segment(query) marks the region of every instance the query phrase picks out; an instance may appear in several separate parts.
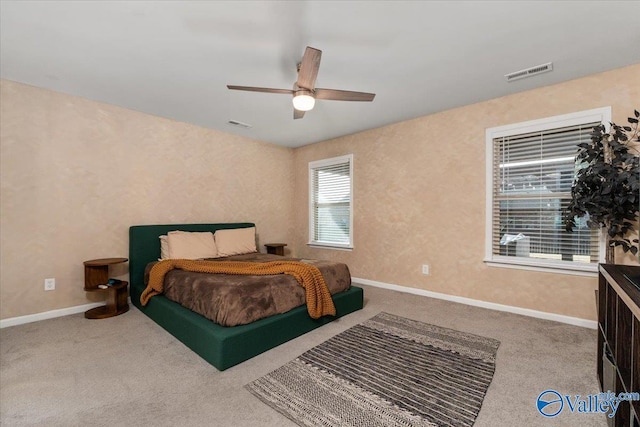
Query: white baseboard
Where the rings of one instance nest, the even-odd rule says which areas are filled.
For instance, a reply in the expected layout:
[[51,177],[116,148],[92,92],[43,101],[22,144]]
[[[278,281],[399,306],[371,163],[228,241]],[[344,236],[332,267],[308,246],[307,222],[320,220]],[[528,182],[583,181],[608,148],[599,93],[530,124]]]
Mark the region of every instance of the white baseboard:
[[[592,329],[597,329],[597,322],[595,321],[546,312],[494,303],[419,289],[360,278],[352,277],[353,282],[376,287],[443,300],[484,308],[512,313],[579,326]],[[84,312],[92,308],[104,305],[104,303],[91,303],[83,305],[28,315],[5,319],[0,319],[0,329],[7,327],[29,323]]]
[[518,307],[505,305],[468,298],[440,293],[414,288],[359,278],[352,277],[353,282],[376,287],[438,299],[484,308],[518,314],[526,316],[555,321],[591,329],[597,329],[597,322],[590,320],[551,313]]
[[59,309],[17,317],[4,319],[0,319],[0,329],[7,327],[19,325],[28,323],[60,317],[84,312],[90,309],[104,305],[104,303],[91,303],[83,305]]

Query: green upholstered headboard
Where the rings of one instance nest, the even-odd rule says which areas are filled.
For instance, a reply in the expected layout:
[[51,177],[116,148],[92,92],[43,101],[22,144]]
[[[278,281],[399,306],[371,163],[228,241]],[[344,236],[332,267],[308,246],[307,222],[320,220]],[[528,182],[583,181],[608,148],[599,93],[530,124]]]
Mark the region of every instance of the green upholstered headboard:
[[254,223],[221,223],[219,224],[177,224],[155,225],[141,225],[131,226],[129,230],[129,268],[132,297],[134,293],[140,293],[144,287],[144,273],[146,265],[150,262],[155,261],[160,257],[160,243],[159,236],[174,230],[196,232],[204,232],[208,231],[213,232],[220,229],[230,229],[255,227]]

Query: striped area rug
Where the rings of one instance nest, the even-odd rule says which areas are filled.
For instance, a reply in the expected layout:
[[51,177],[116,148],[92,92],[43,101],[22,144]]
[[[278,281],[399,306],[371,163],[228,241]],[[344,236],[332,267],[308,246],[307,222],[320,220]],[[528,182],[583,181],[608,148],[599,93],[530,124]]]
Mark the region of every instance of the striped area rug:
[[497,340],[431,325],[386,313],[380,314],[341,333],[306,352],[294,360],[245,386],[252,393],[267,404],[301,426],[472,426],[476,418],[495,369],[495,357],[499,344]]

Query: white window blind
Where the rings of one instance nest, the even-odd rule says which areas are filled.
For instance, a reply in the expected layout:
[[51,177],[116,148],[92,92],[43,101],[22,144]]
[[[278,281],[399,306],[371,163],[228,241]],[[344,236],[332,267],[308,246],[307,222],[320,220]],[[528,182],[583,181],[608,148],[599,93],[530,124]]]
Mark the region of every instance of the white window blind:
[[570,120],[568,125],[557,127],[559,120],[549,119],[549,125],[526,126],[512,131],[494,132],[501,135],[491,138],[491,168],[488,216],[490,222],[488,232],[488,252],[487,261],[575,270],[594,271],[600,259],[600,232],[586,226],[586,218],[579,219],[573,232],[565,231],[563,214],[571,199],[571,189],[577,168],[575,161],[579,143],[590,141],[590,133],[601,121],[589,116],[590,121]]
[[338,157],[309,163],[310,197],[310,244],[342,248],[352,248],[352,155]]

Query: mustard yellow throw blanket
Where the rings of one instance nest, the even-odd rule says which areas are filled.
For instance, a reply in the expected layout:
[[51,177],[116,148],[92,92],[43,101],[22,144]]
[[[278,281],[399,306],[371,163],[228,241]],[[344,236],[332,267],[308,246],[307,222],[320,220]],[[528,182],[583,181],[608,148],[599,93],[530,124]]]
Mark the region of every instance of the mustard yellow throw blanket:
[[336,316],[335,307],[328,288],[320,271],[316,266],[296,261],[275,261],[260,263],[237,261],[206,261],[179,259],[161,260],[150,269],[148,285],[141,295],[140,301],[143,306],[147,304],[150,298],[163,292],[165,275],[172,269],[179,269],[187,271],[208,273],[242,275],[266,275],[287,274],[293,276],[305,290],[307,307],[310,317],[316,319],[326,315]]

